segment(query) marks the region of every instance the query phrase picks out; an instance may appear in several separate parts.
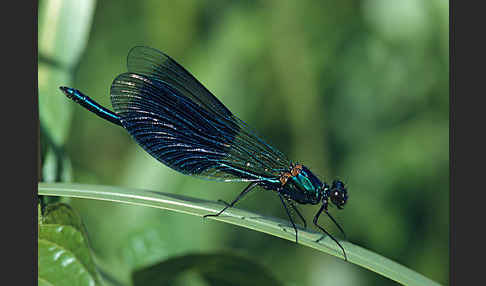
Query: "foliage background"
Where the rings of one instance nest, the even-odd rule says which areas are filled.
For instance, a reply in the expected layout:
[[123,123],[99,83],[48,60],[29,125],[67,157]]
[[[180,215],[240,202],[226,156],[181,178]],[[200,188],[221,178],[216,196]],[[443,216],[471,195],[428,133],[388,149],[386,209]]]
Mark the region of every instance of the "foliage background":
[[[116,75],[126,71],[126,54],[134,45],[147,45],[164,51],[190,71],[231,110],[292,159],[303,163],[327,182],[338,176],[348,184],[350,198],[345,210],[332,212],[345,229],[349,240],[405,265],[441,283],[448,284],[449,254],[449,157],[448,116],[449,105],[448,2],[408,0],[328,1],[121,1],[106,0],[96,2],[91,28],[85,50],[73,72],[72,86],[79,89],[104,106],[110,107],[109,88]],[[128,282],[130,270],[181,254],[228,250],[248,256],[264,265],[281,281],[288,285],[391,285],[390,281],[351,264],[274,237],[200,218],[140,207],[73,199],[70,203],[83,217],[92,245],[99,260],[118,279]],[[181,175],[164,166],[144,152],[123,129],[102,120],[64,98],[62,103],[72,114],[63,149],[71,172],[62,180],[83,183],[113,185],[173,192],[200,198],[232,200],[246,184],[210,182]],[[238,207],[286,218],[276,194],[260,191],[249,195]],[[309,224],[318,208],[300,207]],[[204,285],[198,278],[187,275],[179,284]],[[326,222],[332,232],[339,236],[337,229]],[[64,97],[57,89],[48,92]],[[50,26],[39,26],[40,32]]]

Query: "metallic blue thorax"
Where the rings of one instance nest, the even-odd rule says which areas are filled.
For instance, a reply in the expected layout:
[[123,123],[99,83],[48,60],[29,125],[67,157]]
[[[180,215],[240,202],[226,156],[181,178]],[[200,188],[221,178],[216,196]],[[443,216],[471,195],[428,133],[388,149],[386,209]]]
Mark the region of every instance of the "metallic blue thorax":
[[299,203],[306,204],[316,204],[320,201],[322,194],[322,188],[323,184],[309,169],[302,165],[302,169],[299,174],[290,178],[284,188],[284,193],[291,198]]

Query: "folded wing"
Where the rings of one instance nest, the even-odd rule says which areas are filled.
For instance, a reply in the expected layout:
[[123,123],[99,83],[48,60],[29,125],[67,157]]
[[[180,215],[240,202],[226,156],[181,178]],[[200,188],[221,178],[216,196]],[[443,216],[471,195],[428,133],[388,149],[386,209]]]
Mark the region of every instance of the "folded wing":
[[187,71],[168,56],[157,50],[146,47],[135,47],[130,52],[128,58],[128,73],[121,74],[114,81],[111,88],[111,97],[113,108],[120,117],[123,125],[137,142],[151,155],[168,166],[184,174],[200,176],[210,179],[229,181],[258,181],[278,178],[280,172],[289,169],[290,163],[285,155],[266,143],[242,121],[235,116],[195,78]]

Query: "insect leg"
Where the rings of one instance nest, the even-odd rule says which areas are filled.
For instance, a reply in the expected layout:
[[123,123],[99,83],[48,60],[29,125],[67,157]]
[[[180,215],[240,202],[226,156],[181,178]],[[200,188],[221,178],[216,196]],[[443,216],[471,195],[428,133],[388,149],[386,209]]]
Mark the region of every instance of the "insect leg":
[[[340,230],[344,237],[344,240],[347,240],[346,235],[343,229],[342,228],[337,222],[326,209],[325,211],[327,215],[334,223],[338,228]],[[319,242],[323,237],[320,237],[322,238],[320,238],[315,242]]]
[[286,204],[285,203],[283,196],[279,193],[279,197],[282,203],[283,204],[290,221],[295,231],[296,243],[298,243],[298,237],[297,233],[298,233],[296,226],[288,209]]
[[226,206],[220,211],[216,214],[208,214],[203,216],[204,218],[209,217],[216,217],[222,214],[227,208],[232,207],[233,207],[236,202],[237,202],[243,197],[250,191],[255,187],[258,186],[259,182],[252,182],[243,190],[231,204],[226,204]]
[[228,206],[231,204],[221,199],[219,199],[216,201],[224,204],[224,205]]
[[288,203],[292,208],[298,215],[302,221],[303,223],[304,228],[307,228],[306,223],[306,221],[303,216],[299,211],[297,207],[291,200],[287,200]]
[[342,233],[344,237],[344,240],[346,240],[346,235],[344,231],[334,218],[333,218],[327,210],[325,210],[325,211],[328,216],[335,224]]
[[[329,233],[322,227],[318,225],[318,219],[323,210],[325,210],[327,206],[326,204],[323,204],[315,216],[313,220],[314,225],[316,226],[327,235],[342,249],[344,256],[345,261],[347,261],[347,257],[344,249],[340,243]],[[322,238],[320,238],[315,242],[319,242]],[[326,212],[327,214],[327,209]]]

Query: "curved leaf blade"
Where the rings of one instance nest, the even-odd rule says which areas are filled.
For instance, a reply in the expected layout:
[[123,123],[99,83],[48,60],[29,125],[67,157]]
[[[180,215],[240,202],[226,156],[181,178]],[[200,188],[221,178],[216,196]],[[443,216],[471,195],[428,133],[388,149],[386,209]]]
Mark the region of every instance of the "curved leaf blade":
[[[164,209],[199,216],[217,212],[224,206],[218,203],[193,198],[179,195],[146,190],[94,185],[51,183],[39,183],[38,191],[40,195],[62,196],[110,201]],[[365,268],[404,285],[441,285],[436,282],[398,263],[347,241],[339,241],[347,252],[348,261]],[[208,218],[240,226],[265,233],[292,241],[295,239],[295,233],[287,221],[235,208],[230,208],[221,216]],[[316,241],[322,234],[308,229],[299,229],[299,244],[310,247],[322,252],[343,258],[341,249],[327,236],[318,243]]]

